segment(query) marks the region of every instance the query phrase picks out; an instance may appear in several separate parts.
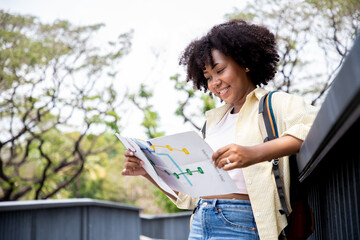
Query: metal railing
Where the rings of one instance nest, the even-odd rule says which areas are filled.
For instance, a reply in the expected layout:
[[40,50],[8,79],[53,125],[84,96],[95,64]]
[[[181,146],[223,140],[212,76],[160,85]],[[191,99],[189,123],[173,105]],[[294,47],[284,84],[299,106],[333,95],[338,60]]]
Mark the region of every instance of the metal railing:
[[309,239],[360,239],[360,146],[359,142],[360,128],[360,37],[357,38],[351,51],[347,57],[329,92],[299,153],[298,164],[300,171],[299,179],[307,190],[307,196],[315,216],[315,232]]

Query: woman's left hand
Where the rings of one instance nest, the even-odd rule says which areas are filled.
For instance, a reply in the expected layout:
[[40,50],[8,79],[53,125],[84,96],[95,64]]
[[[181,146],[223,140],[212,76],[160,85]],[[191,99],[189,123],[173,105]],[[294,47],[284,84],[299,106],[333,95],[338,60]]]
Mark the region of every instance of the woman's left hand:
[[213,154],[212,159],[214,161],[215,167],[221,168],[225,170],[231,170],[237,168],[243,168],[257,163],[290,155],[298,152],[301,146],[303,141],[295,137],[288,135],[286,135],[279,138],[256,145],[250,146],[242,146],[235,144],[231,144],[219,149]]
[[214,162],[215,167],[221,168],[225,170],[231,170],[237,168],[243,168],[249,166],[258,162],[257,159],[258,153],[254,152],[252,147],[241,146],[236,144],[231,144],[224,147],[223,147],[218,150],[213,154],[212,159]]

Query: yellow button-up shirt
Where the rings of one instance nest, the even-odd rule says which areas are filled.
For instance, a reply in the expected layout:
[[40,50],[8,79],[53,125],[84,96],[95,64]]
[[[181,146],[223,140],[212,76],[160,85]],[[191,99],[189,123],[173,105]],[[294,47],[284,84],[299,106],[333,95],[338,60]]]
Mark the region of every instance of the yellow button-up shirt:
[[[277,190],[273,174],[271,162],[267,161],[243,168],[243,172],[250,200],[259,234],[261,240],[269,239],[277,239],[282,230],[286,227],[287,223],[286,216],[280,214],[279,210],[282,209]],[[317,112],[316,108],[308,104],[300,97],[281,92],[277,92],[272,95],[272,105],[280,137],[288,134],[299,139],[304,140],[315,118]],[[239,113],[239,116],[236,124],[235,143],[244,146],[250,146],[263,143],[263,138],[261,134],[258,119],[258,111],[259,101],[267,92],[265,89],[257,88],[249,93],[244,104]],[[228,104],[223,106],[206,112],[207,123],[206,128],[207,132],[219,122],[232,105]],[[279,166],[283,181],[286,201],[289,207],[289,191],[290,182],[289,159],[287,156],[279,159]],[[179,196],[180,200],[176,200],[176,204],[179,208],[186,209],[193,209],[199,199],[180,193]]]

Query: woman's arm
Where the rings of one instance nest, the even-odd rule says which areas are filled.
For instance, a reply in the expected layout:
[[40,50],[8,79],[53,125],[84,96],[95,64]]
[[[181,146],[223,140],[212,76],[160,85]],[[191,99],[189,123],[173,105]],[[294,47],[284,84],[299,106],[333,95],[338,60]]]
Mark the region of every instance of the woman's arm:
[[[249,166],[260,162],[267,161],[281,157],[290,155],[298,152],[301,146],[303,141],[290,135],[286,135],[279,138],[260,144],[253,146],[242,146],[235,144],[231,144],[221,148],[213,154],[212,160],[214,161],[215,167],[221,168],[225,170],[231,170],[237,168],[241,168]],[[226,162],[229,158],[230,163]]]
[[[158,185],[145,170],[142,166],[144,165],[144,162],[135,156],[133,152],[127,149],[124,153],[124,170],[122,171],[122,175],[127,176],[143,176],[156,186],[162,191],[169,197],[175,201],[176,201],[176,198],[172,195],[162,190]],[[174,193],[178,194],[178,191]]]

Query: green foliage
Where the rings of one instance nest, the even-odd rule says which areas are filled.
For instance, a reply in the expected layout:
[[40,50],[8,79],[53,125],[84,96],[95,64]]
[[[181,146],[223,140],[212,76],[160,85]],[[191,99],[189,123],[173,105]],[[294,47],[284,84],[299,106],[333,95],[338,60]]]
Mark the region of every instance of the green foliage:
[[[114,41],[109,43],[109,49],[105,44],[100,47],[94,44],[94,37],[103,24],[97,24],[86,26],[76,26],[67,21],[58,20],[49,24],[42,23],[36,17],[11,14],[0,9],[0,123],[1,138],[0,143],[0,185],[0,200],[34,199],[54,197],[62,189],[78,178],[86,167],[89,158],[111,148],[114,142],[109,145],[96,148],[101,137],[108,132],[118,132],[120,119],[119,108],[122,102],[114,89],[114,84],[117,74],[114,70],[122,57],[129,52],[132,32],[122,34]],[[90,133],[96,131],[96,135]],[[96,165],[96,169],[102,169]]]
[[338,16],[340,18],[352,16],[355,19],[360,13],[360,2],[356,0],[307,0],[305,1],[313,5],[317,10],[322,11],[336,11]]
[[202,94],[201,96],[201,100],[203,101],[202,107],[203,105],[202,113],[204,114],[208,111],[216,107],[216,104],[214,100],[211,96],[206,94]]
[[[183,118],[184,122],[188,122],[197,129],[199,130],[201,126],[196,123],[194,119],[197,118],[203,118],[205,112],[213,108],[215,108],[216,104],[215,100],[209,95],[204,93],[195,92],[195,89],[191,86],[184,80],[180,80],[181,76],[180,74],[175,74],[169,79],[175,82],[174,89],[181,95],[185,95],[184,100],[180,100],[178,103],[178,106],[174,114]],[[188,108],[192,108],[196,109],[197,113],[188,113],[187,110]],[[196,101],[200,99],[200,102]],[[197,107],[193,107],[194,104]]]
[[181,212],[185,210],[183,210],[179,209],[161,190],[157,188],[154,188],[153,193],[155,197],[155,201],[156,203],[164,212],[171,213]]
[[147,87],[143,84],[141,84],[138,94],[128,94],[127,97],[139,110],[141,110],[144,116],[143,120],[141,124],[144,128],[145,126],[146,133],[149,138],[153,138],[163,136],[165,133],[158,130],[158,125],[160,118],[158,114],[154,109],[154,106],[150,103],[150,99],[151,99],[153,95],[152,91],[147,89]]
[[[115,201],[124,201],[123,193],[116,196],[111,192],[125,189],[120,185],[125,183],[118,177],[123,167],[123,161],[120,161],[119,157],[123,155],[124,149],[121,144],[113,134],[106,133],[100,136],[90,135],[87,136],[83,143],[84,147],[90,147],[93,142],[93,138],[98,138],[94,146],[93,144],[94,154],[88,156],[86,163],[85,161],[84,169],[79,177],[66,187],[60,191],[60,196],[70,198],[91,198]],[[105,147],[106,146],[112,146],[103,151],[96,151]],[[112,176],[117,173],[116,177]]]

